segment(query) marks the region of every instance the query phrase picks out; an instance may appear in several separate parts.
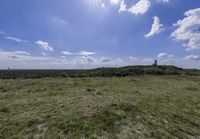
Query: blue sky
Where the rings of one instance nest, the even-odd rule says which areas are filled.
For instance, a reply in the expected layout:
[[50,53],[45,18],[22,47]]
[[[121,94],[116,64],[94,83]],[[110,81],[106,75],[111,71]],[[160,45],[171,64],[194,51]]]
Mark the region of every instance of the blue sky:
[[158,59],[160,64],[174,65],[186,68],[200,68],[200,0],[107,0],[30,0],[0,0],[0,69],[12,68],[17,69],[57,69],[92,68],[109,66],[119,66],[145,64],[152,64],[154,59]]

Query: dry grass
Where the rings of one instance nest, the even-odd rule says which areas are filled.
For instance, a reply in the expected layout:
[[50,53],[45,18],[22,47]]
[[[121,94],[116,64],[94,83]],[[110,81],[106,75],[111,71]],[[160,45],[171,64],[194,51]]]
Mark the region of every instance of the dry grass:
[[113,78],[106,78],[58,79],[47,78],[45,79],[30,79],[0,80],[0,138],[4,139],[15,138],[45,139],[66,138],[120,138],[118,139],[127,138],[170,138],[187,138],[196,139],[200,138],[200,77],[190,76],[135,76],[137,77]]

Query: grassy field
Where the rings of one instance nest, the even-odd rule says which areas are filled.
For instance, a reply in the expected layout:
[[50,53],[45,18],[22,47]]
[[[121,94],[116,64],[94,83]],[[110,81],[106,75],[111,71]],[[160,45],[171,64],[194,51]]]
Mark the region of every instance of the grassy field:
[[200,139],[200,77],[196,76],[137,76],[133,77],[93,78],[55,78],[33,79],[0,80],[0,139],[21,139],[25,138],[30,139],[77,139],[82,138],[121,139],[143,139],[156,138],[160,139],[164,138],[175,139]]

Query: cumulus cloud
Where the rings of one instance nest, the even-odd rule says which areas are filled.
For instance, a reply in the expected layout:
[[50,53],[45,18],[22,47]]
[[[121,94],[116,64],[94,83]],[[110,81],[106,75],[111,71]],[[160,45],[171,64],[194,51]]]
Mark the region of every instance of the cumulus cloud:
[[124,0],[122,0],[120,4],[120,7],[119,12],[123,12],[127,11],[127,5],[126,5]]
[[117,11],[122,12],[128,12],[133,14],[136,15],[144,14],[150,9],[152,1],[153,2],[163,3],[167,3],[171,0],[153,0],[155,1],[151,0],[153,1],[149,0],[138,0],[137,3],[133,4],[135,5],[129,6],[125,3],[125,0],[110,0],[111,3],[117,5],[115,4],[119,5],[119,10]]
[[160,55],[159,53],[157,57],[161,59],[172,58],[173,56],[174,55],[169,55],[166,53],[160,53]]
[[154,16],[153,20],[154,20],[152,25],[151,30],[149,33],[145,34],[145,36],[146,38],[151,37],[155,35],[160,33],[163,29],[163,24],[160,23],[160,21],[159,17],[155,16]]
[[149,9],[151,7],[151,3],[150,0],[140,0],[134,5],[132,6],[127,10],[133,14],[137,15],[146,13]]
[[27,43],[28,41],[27,40],[23,40],[15,37],[9,36],[5,36],[5,39],[13,41],[19,43]]
[[54,51],[53,47],[52,47],[46,42],[39,40],[34,43],[36,44],[42,48],[43,49],[47,51]]
[[185,57],[184,58],[184,59],[189,60],[196,60],[194,61],[200,60],[200,56],[198,55],[190,55]]
[[113,4],[119,4],[121,0],[110,0],[110,3]]
[[177,27],[177,28],[171,35],[171,37],[179,41],[183,41],[186,42],[182,45],[187,48],[185,49],[187,50],[191,50],[195,49],[200,48],[200,29],[199,31],[200,25],[200,8],[196,8],[198,9],[193,9],[186,12],[184,13],[185,17],[181,20],[180,20],[175,24],[173,25]]

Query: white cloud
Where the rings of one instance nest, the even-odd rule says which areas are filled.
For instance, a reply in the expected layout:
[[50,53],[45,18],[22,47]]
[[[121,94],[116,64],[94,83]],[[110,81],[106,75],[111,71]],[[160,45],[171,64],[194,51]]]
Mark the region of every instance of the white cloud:
[[61,53],[65,55],[72,55],[74,54],[68,51],[62,51]]
[[101,6],[101,8],[105,8],[105,3],[102,3]]
[[96,60],[92,57],[87,55],[84,55],[80,57],[80,62],[84,62],[82,63],[87,62],[91,63],[95,61]]
[[18,38],[9,36],[5,36],[5,40],[6,39],[19,43],[27,43],[28,41],[27,40],[23,40]]
[[170,1],[168,0],[160,0],[164,3],[168,3]]
[[140,0],[134,5],[132,6],[127,10],[133,14],[140,15],[138,14],[143,14],[147,12],[151,6],[151,4],[150,0]]
[[83,51],[77,52],[79,53],[74,53],[67,51],[62,51],[61,54],[66,55],[84,55],[82,56],[87,55],[85,56],[91,55],[95,55],[97,53],[95,52]]
[[157,0],[157,2],[163,3],[167,3],[171,0]]
[[154,36],[156,34],[160,33],[163,29],[163,24],[160,24],[160,20],[159,17],[155,16],[154,16],[153,20],[154,19],[151,30],[148,34],[145,34],[145,36],[146,38]]
[[117,5],[119,5],[119,10],[117,11],[122,12],[129,12],[136,15],[143,14],[144,14],[150,9],[151,5],[151,3],[155,2],[162,3],[167,3],[171,0],[138,0],[138,2],[128,8],[128,6],[125,1],[126,0],[110,0],[111,3]]
[[169,55],[166,53],[160,53],[160,55],[159,53],[157,57],[161,59],[172,58],[173,56],[174,55]]
[[179,41],[183,41],[186,42],[182,45],[186,47],[186,50],[190,50],[200,48],[200,30],[199,32],[200,24],[200,8],[196,8],[198,9],[193,9],[186,12],[185,13],[185,18],[182,18],[184,19],[178,21],[174,26],[178,27],[177,28],[171,35],[171,37],[172,37]]
[[45,56],[46,56],[46,53],[42,52],[42,55]]
[[199,60],[200,60],[200,56],[198,55],[191,55],[184,57],[184,59],[189,60],[196,60],[194,61]]
[[110,59],[106,57],[103,57],[99,60],[102,62],[109,62],[110,60]]
[[0,61],[1,65],[0,64],[0,69],[7,69],[8,67],[12,69],[41,69],[45,68],[49,69],[53,68],[57,68],[56,65],[58,63],[60,63],[60,67],[63,64],[61,60],[56,58],[44,57],[39,57],[33,56],[29,53],[24,51],[16,51],[12,52],[8,51],[0,51],[0,57],[1,57]]
[[34,43],[36,44],[42,48],[43,49],[47,51],[54,51],[53,47],[52,47],[46,42],[39,40]]
[[17,59],[21,57],[31,56],[32,55],[28,52],[24,51],[15,51],[11,52],[7,51],[2,51],[1,49],[0,54],[1,59],[10,58]]
[[123,12],[127,11],[127,5],[126,5],[124,0],[122,0],[120,4],[120,7],[119,12]]
[[170,1],[168,0],[162,0],[162,2],[166,3]]
[[63,26],[64,25],[69,25],[69,24],[63,17],[59,16],[52,16],[50,19],[52,23],[56,24],[57,25]]
[[28,52],[24,51],[15,51],[14,53],[18,55],[32,55]]
[[81,52],[77,54],[84,55],[95,55],[97,53],[93,52],[85,51],[79,51]]
[[21,58],[15,55],[11,55],[13,56],[8,56],[9,58],[13,59],[17,59]]
[[138,61],[138,58],[132,57],[134,56],[129,56],[129,60],[132,62]]
[[68,57],[64,56],[60,56],[61,59],[66,59]]
[[145,59],[141,60],[140,64],[141,64],[144,65],[142,64],[147,65],[152,65],[154,63],[154,59],[150,58],[143,58]]
[[110,3],[113,4],[119,4],[121,0],[110,0]]
[[[154,59],[150,58],[138,59],[133,57],[121,58],[114,58],[100,57],[88,56],[84,55],[75,57],[68,57],[68,58],[64,56],[55,57],[43,56],[34,56],[29,53],[25,51],[12,51],[14,52],[0,50],[0,55],[0,69],[7,69],[8,67],[12,69],[80,69],[80,68],[84,69],[88,69],[102,67],[118,67],[130,65],[151,65],[154,63]],[[198,55],[189,55],[191,56],[187,56],[184,58],[163,58],[158,60],[159,64],[164,64],[175,65],[180,67],[189,68],[200,68],[200,56]],[[134,61],[134,62],[130,60],[130,58],[136,61]]]

